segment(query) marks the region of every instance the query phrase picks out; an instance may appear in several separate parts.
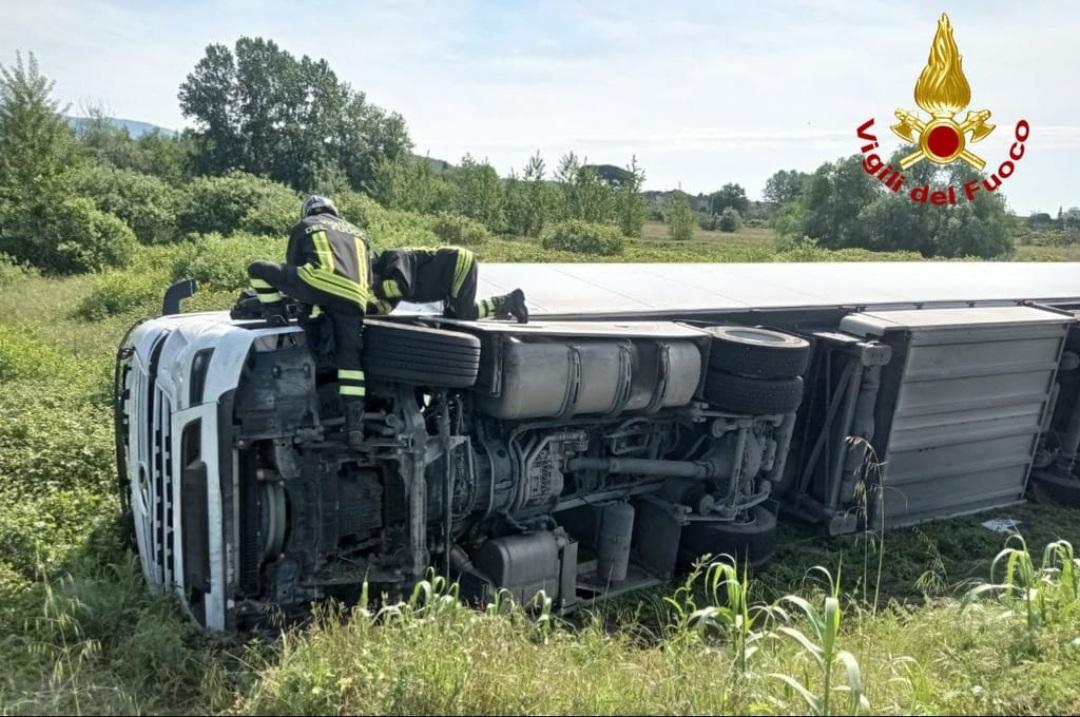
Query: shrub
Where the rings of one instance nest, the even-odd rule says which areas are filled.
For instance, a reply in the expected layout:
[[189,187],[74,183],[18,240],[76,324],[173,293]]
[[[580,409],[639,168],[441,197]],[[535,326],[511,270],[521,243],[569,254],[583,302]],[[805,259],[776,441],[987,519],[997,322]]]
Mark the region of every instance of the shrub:
[[670,208],[667,219],[671,238],[678,241],[687,241],[693,238],[694,230],[694,215],[691,209],[688,196],[680,190],[676,190],[673,194]]
[[80,303],[76,310],[76,315],[86,320],[98,320],[111,316],[129,312],[156,300],[162,295],[166,283],[162,275],[128,272],[109,272],[98,277],[92,290]]
[[436,216],[432,224],[432,230],[442,241],[451,244],[471,245],[481,243],[490,237],[490,232],[482,223],[464,216],[448,212],[443,212]]
[[432,231],[433,217],[409,211],[397,210],[388,210],[369,197],[356,193],[343,193],[334,198],[342,217],[362,228],[366,231],[372,246],[378,249],[405,246],[432,246],[440,244],[440,240]]
[[0,254],[0,287],[15,283],[20,280],[37,274],[36,270],[31,266],[17,262],[10,257],[4,254]]
[[[33,577],[38,564],[53,565],[85,542],[94,525],[113,516],[115,475],[111,420],[108,409],[85,402],[85,388],[69,381],[77,375],[78,367],[56,365],[48,375],[19,374],[21,379],[7,382],[0,396],[0,410],[6,418],[0,424],[0,512],[0,557],[25,577]],[[38,355],[50,362],[50,351],[38,344]]]
[[172,241],[176,234],[176,213],[179,196],[178,191],[156,177],[129,170],[117,169],[102,165],[88,164],[73,173],[70,178],[71,192],[91,199],[100,210],[113,214],[125,222],[133,231],[142,244],[151,244]]
[[741,217],[738,211],[732,207],[726,207],[719,216],[718,227],[721,232],[731,233],[737,231],[741,224]]
[[271,237],[240,233],[225,238],[217,233],[195,238],[185,251],[179,254],[174,261],[171,273],[171,279],[194,278],[202,288],[213,290],[234,290],[248,286],[247,265],[256,259],[283,260],[286,242],[281,237]]
[[256,202],[245,215],[239,226],[239,230],[250,234],[277,235],[287,236],[291,229],[299,219],[300,201],[297,196],[290,192],[279,191],[276,189],[259,197]]
[[569,251],[578,253],[608,256],[621,254],[625,247],[625,239],[618,229],[611,226],[576,220],[571,220],[556,224],[544,237],[542,243],[544,248]]
[[71,368],[71,362],[61,353],[52,347],[41,343],[24,328],[0,324],[0,379],[6,383],[23,379],[44,378]]
[[213,233],[229,234],[239,229],[285,233],[296,220],[300,204],[299,196],[286,186],[252,175],[236,171],[220,177],[200,177],[191,182],[181,200],[177,215],[177,224],[180,231],[187,233]]
[[7,211],[0,219],[0,252],[6,253],[16,261],[30,264],[46,273],[65,274],[101,270],[105,268],[126,265],[138,245],[135,235],[125,223],[115,216],[97,209],[91,200],[84,198],[73,199],[50,201],[42,199],[33,207]]

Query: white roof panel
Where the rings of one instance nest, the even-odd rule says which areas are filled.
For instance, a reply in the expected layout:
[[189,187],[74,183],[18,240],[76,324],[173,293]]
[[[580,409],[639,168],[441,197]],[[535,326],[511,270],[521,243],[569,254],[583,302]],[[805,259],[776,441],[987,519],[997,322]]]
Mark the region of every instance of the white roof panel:
[[951,303],[1024,300],[1059,301],[1080,300],[1080,263],[932,262],[910,262],[659,264],[557,264],[481,264],[479,296],[499,294],[520,286],[525,292],[532,314],[627,315],[695,311],[866,305],[884,306],[917,303]]

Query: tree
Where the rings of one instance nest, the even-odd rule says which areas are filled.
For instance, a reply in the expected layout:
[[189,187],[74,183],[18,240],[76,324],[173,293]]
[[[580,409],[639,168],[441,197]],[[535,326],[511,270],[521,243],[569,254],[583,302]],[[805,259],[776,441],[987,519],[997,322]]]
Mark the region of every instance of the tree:
[[737,210],[732,207],[726,207],[721,214],[718,223],[718,227],[722,232],[729,233],[736,232],[741,224],[741,217]]
[[371,179],[367,184],[368,193],[386,208],[426,213],[435,213],[457,208],[457,187],[450,180],[434,171],[430,162],[425,158],[406,156],[395,158],[383,157],[375,163]]
[[573,152],[569,152],[561,158],[554,177],[559,185],[561,201],[558,214],[564,219],[579,219],[587,222],[600,223],[611,221],[613,217],[613,188],[597,174],[597,167],[593,165],[583,164]]
[[765,200],[779,206],[786,205],[797,200],[809,175],[805,173],[793,170],[779,170],[768,179],[763,194]]
[[694,230],[694,216],[690,207],[688,195],[679,189],[672,193],[671,205],[668,215],[669,233],[672,239],[680,241],[685,241],[693,238]]
[[1063,227],[1067,229],[1080,227],[1080,207],[1071,207],[1065,211],[1063,217]]
[[744,188],[734,183],[727,183],[719,190],[709,195],[708,200],[709,214],[720,215],[725,209],[730,207],[739,212],[745,212],[750,205]]
[[538,237],[554,216],[556,198],[550,184],[545,180],[546,166],[538,151],[527,163],[520,178],[513,171],[505,183],[504,200],[504,214],[508,230],[515,235]]
[[98,209],[112,214],[124,221],[131,229],[142,244],[150,244],[171,241],[176,233],[176,213],[180,192],[157,177],[125,169],[117,169],[106,164],[88,163],[72,173],[68,182],[71,194],[84,196],[92,200]]
[[[797,201],[781,205],[773,221],[774,226],[786,236],[807,237],[828,248],[861,247],[879,251],[916,251],[926,256],[964,257],[973,256],[988,258],[1010,253],[1013,248],[1010,232],[1012,221],[1006,210],[1003,196],[998,193],[980,192],[975,201],[943,206],[912,201],[907,192],[894,193],[864,171],[860,154],[822,165],[804,182]],[[947,186],[960,187],[971,180],[980,180],[984,177],[965,163],[954,163],[942,168],[925,161],[905,171],[907,188],[929,185],[932,192]],[[898,167],[900,159],[912,150],[909,146],[897,150],[888,162]]]
[[476,219],[492,230],[502,229],[502,195],[499,178],[495,169],[488,162],[478,162],[466,153],[459,167],[452,171],[452,177],[457,187],[458,211],[465,216]]
[[616,195],[615,199],[618,224],[623,234],[627,236],[636,237],[641,236],[647,213],[647,204],[641,193],[641,187],[645,179],[645,174],[643,169],[637,165],[636,156],[633,156],[631,162],[626,168],[616,187]]
[[196,166],[201,173],[219,174],[237,168],[281,181],[304,191],[326,182],[328,177],[344,175],[353,187],[360,188],[372,180],[376,166],[382,158],[394,159],[407,155],[410,145],[403,118],[368,103],[365,95],[340,82],[326,61],[303,57],[298,60],[273,42],[259,38],[240,37],[233,51],[223,45],[211,45],[180,87],[179,98],[184,115],[195,120],[198,128],[190,133],[196,145]]
[[809,179],[800,197],[800,218],[796,232],[816,240],[823,246],[829,248],[838,248],[862,245],[862,228],[857,221],[858,213],[875,200],[881,190],[881,184],[867,175],[863,169],[860,156],[856,155],[830,163],[823,164]]
[[13,67],[0,66],[0,199],[15,205],[25,204],[49,195],[57,194],[62,175],[75,163],[74,133],[61,116],[63,110],[51,96],[54,83],[41,74],[35,56],[30,52],[25,63],[18,52]]

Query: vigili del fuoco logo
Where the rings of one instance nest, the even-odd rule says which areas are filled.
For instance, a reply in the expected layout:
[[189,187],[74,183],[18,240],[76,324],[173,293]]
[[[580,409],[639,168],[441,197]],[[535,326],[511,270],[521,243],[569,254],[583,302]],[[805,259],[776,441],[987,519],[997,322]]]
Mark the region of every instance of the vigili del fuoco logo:
[[895,112],[898,123],[891,126],[892,132],[907,143],[917,145],[916,149],[899,160],[899,169],[887,164],[875,151],[879,146],[878,137],[871,133],[875,121],[872,117],[857,128],[857,135],[864,143],[861,148],[864,170],[895,193],[907,189],[912,202],[940,205],[956,204],[959,196],[973,202],[981,192],[994,192],[1013,174],[1023,156],[1030,129],[1028,121],[1022,118],[1015,124],[1009,155],[984,178],[967,181],[961,186],[951,186],[931,192],[930,184],[906,188],[904,171],[924,160],[942,166],[961,160],[982,173],[988,163],[971,148],[996,130],[996,126],[988,123],[991,113],[989,109],[968,110],[962,121],[956,118],[971,102],[971,89],[963,70],[962,61],[948,16],[944,12],[939,20],[927,63],[915,84],[914,95],[915,104],[930,116],[927,120],[917,111],[899,108]]

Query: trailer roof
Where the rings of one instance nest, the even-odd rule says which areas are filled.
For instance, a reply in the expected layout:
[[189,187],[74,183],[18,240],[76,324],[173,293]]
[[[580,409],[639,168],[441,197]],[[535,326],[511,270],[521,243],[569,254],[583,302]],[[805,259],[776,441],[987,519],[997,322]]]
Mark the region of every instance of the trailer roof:
[[525,291],[533,315],[581,316],[637,316],[678,312],[703,312],[731,310],[861,306],[898,307],[919,303],[952,304],[1006,302],[1029,300],[1061,304],[1080,302],[1080,263],[932,262],[905,262],[658,264],[523,263],[481,264],[479,297],[498,294],[520,287]]

